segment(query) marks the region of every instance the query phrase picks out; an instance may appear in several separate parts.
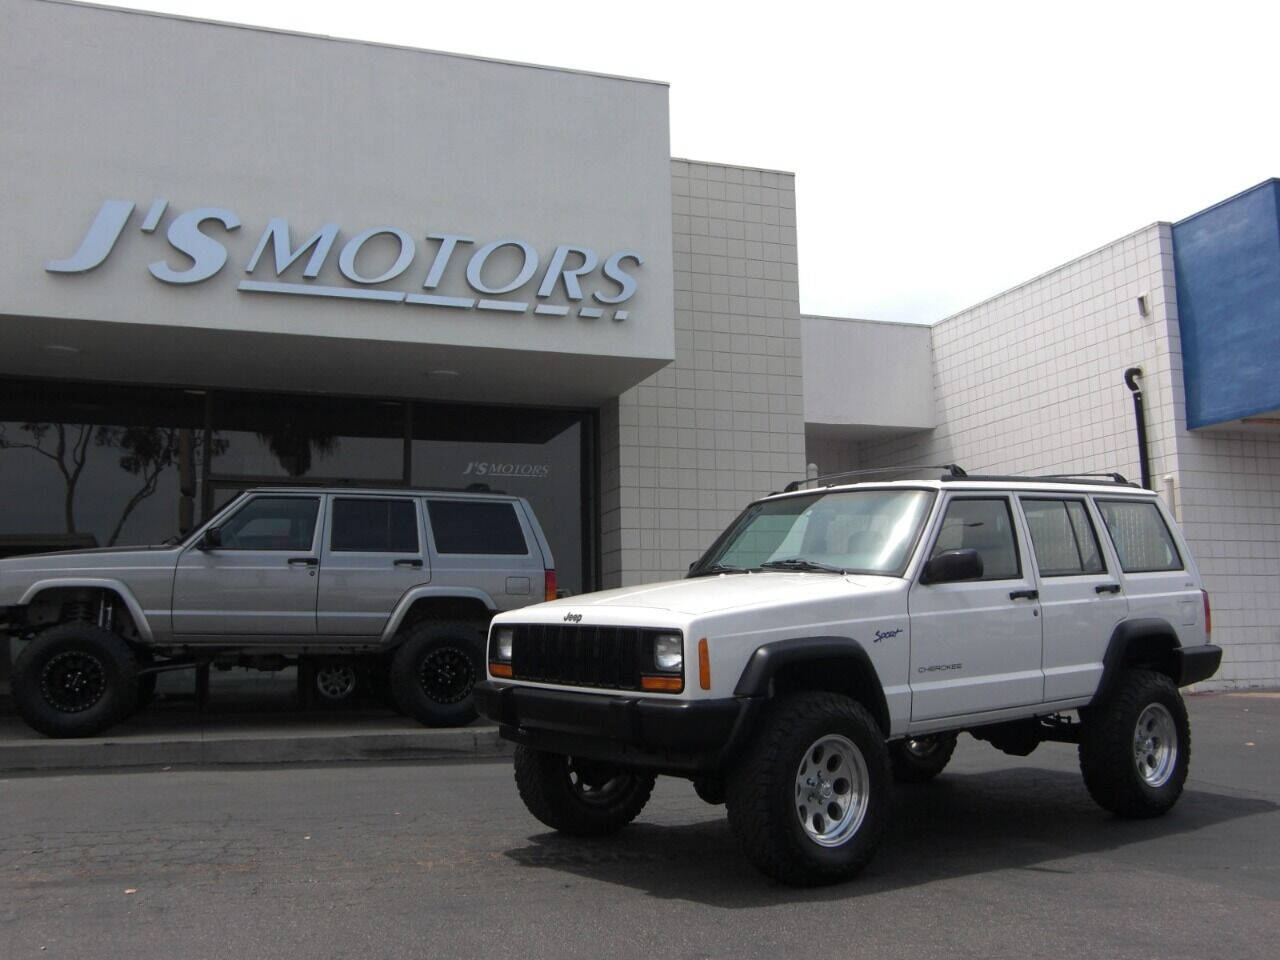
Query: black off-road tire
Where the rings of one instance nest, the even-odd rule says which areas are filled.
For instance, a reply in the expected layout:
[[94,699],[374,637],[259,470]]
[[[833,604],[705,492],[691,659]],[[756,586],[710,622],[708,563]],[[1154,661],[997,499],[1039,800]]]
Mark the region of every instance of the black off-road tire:
[[[870,861],[882,837],[887,821],[892,789],[889,756],[883,734],[868,710],[847,696],[825,692],[803,692],[778,701],[761,720],[758,735],[731,773],[727,788],[728,820],[748,859],[763,873],[785,883],[808,886],[838,882],[856,875]],[[812,786],[816,793],[801,794]],[[822,783],[832,788],[823,794]]]
[[12,696],[20,716],[35,730],[55,738],[91,737],[102,732],[133,712],[138,695],[137,661],[124,640],[107,630],[88,622],[61,623],[45,630],[25,647],[14,662],[11,681]]
[[889,743],[889,753],[893,775],[897,781],[907,783],[920,783],[929,781],[942,772],[949,762],[955,750],[958,735],[954,733],[941,733],[917,737],[909,737]]
[[596,837],[615,834],[637,817],[650,797],[655,781],[654,775],[618,767],[603,762],[580,760],[519,745],[514,750],[514,775],[519,794],[530,813],[548,827],[571,836]]
[[463,621],[449,622],[423,621],[411,627],[408,639],[395,651],[390,670],[391,692],[400,711],[428,726],[460,726],[471,722],[478,716],[471,688],[483,677],[482,654],[484,627],[476,623]]
[[1123,670],[1105,701],[1083,710],[1079,760],[1085,784],[1092,798],[1103,808],[1124,818],[1150,818],[1166,813],[1180,797],[1189,768],[1190,740],[1188,714],[1176,684],[1165,675],[1146,669]]

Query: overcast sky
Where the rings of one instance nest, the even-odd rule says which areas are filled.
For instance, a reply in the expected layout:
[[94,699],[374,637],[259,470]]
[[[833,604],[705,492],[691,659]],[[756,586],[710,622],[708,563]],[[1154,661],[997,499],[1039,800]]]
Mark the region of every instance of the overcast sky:
[[983,3],[668,2],[545,4],[496,0],[470,3],[378,0],[143,0],[117,5],[483,56],[669,81],[673,156],[793,171],[796,175],[801,307],[804,312],[910,322],[933,322],[1156,220],[1176,220],[1280,172],[1276,48],[1280,4],[1223,2]]

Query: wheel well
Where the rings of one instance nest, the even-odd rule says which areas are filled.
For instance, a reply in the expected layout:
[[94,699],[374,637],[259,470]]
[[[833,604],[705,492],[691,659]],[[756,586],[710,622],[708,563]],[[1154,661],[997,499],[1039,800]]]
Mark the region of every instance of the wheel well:
[[1117,669],[1144,667],[1166,675],[1177,681],[1177,666],[1174,652],[1178,645],[1175,638],[1167,634],[1147,634],[1129,638],[1116,665]]
[[1104,660],[1104,672],[1092,702],[1097,703],[1107,698],[1122,670],[1138,667],[1147,668],[1167,676],[1177,684],[1178,678],[1178,666],[1175,652],[1179,645],[1172,627],[1157,618],[1143,621],[1129,621],[1120,625],[1113,636]]
[[103,625],[127,640],[137,641],[141,638],[127,606],[118,591],[100,587],[50,587],[39,592],[26,607],[26,626],[34,630],[68,621],[84,620]]
[[807,690],[821,690],[851,696],[870,711],[884,735],[888,736],[890,727],[887,704],[877,679],[866,666],[851,658],[823,658],[790,663],[783,666],[772,676],[771,689],[774,697]]
[[467,621],[486,626],[495,614],[484,603],[476,598],[439,596],[419,598],[408,610],[396,635],[401,638],[413,627],[424,620],[451,621]]

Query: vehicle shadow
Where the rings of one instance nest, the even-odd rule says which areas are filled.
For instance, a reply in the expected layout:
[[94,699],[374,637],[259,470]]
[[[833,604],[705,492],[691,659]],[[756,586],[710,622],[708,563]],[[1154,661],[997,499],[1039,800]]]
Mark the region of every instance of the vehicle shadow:
[[654,897],[685,900],[724,908],[748,908],[786,902],[846,899],[1006,869],[1069,873],[1074,871],[1053,864],[1078,855],[1104,852],[1190,833],[1225,822],[1280,809],[1274,802],[1188,789],[1168,816],[1135,822],[1116,818],[1092,804],[1078,776],[1051,770],[1023,768],[992,773],[946,775],[927,785],[899,785],[892,818],[874,861],[855,882],[826,888],[788,888],[765,877],[750,867],[723,817],[675,827],[637,821],[615,838],[584,840],[548,833],[532,836],[528,846],[506,851],[506,856],[523,867],[561,871],[643,890]]

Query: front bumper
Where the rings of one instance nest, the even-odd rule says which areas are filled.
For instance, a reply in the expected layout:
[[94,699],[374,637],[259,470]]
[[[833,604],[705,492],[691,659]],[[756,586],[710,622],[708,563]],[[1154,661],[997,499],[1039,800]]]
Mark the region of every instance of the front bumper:
[[687,701],[651,698],[624,694],[592,694],[486,682],[476,685],[474,692],[478,712],[499,724],[501,736],[514,742],[548,751],[683,774],[714,772],[736,748],[759,701],[750,697]]

